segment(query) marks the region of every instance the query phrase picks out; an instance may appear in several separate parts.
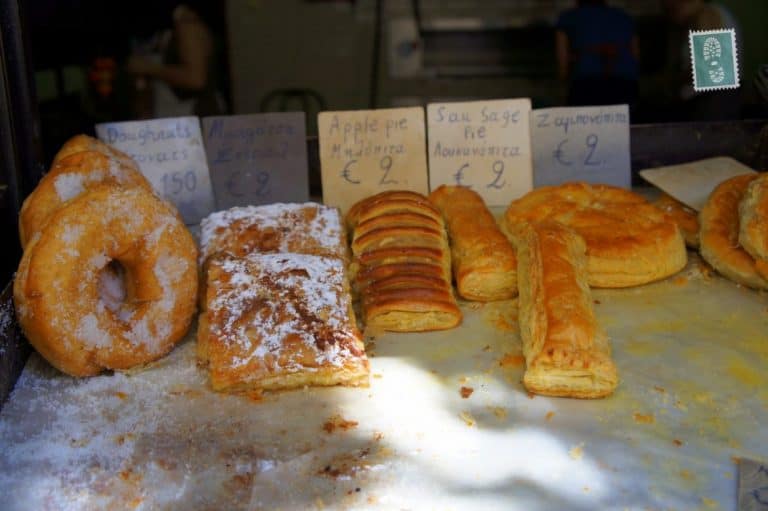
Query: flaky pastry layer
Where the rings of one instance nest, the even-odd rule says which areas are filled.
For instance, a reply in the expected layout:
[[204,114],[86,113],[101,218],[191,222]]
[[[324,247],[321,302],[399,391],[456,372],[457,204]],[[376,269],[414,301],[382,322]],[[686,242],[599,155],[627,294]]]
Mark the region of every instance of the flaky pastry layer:
[[713,190],[699,215],[701,228],[700,235],[700,251],[703,258],[722,275],[735,282],[757,289],[768,289],[768,281],[757,272],[755,259],[739,245],[739,205],[750,183],[758,178],[758,174],[746,174],[731,178],[721,183]]
[[591,185],[584,183],[568,183],[558,186],[549,186],[536,189],[510,204],[501,226],[506,235],[512,236],[519,225],[525,223],[558,222],[571,228],[584,238],[587,248],[589,285],[596,287],[626,287],[643,284],[667,277],[679,271],[685,266],[687,259],[685,244],[677,224],[667,215],[640,196],[630,191],[607,185]]
[[517,262],[514,248],[501,231],[480,195],[466,187],[443,185],[430,194],[430,199],[441,211],[446,221],[450,242],[453,273],[459,295],[466,299],[484,301],[507,299],[517,295]]
[[515,240],[518,258],[519,310],[520,327],[526,366],[523,382],[528,391],[546,395],[583,398],[598,398],[611,394],[617,385],[618,379],[615,366],[611,358],[608,340],[595,318],[586,274],[586,246],[582,238],[567,227],[554,223],[545,223],[539,225],[523,224],[516,231]]

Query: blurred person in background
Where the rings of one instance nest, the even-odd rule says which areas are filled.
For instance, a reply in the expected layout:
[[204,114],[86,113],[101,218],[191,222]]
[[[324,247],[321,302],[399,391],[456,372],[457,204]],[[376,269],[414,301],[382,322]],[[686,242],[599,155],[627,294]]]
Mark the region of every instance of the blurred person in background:
[[215,8],[219,2],[166,0],[152,3],[153,15],[143,11],[143,20],[152,20],[133,41],[133,51],[126,64],[126,70],[134,76],[137,91],[136,116],[140,118],[155,118],[191,115],[206,116],[226,113],[226,105],[222,89],[224,74],[221,64],[222,48],[218,35],[212,30],[210,20],[214,18],[211,8]]
[[604,0],[578,0],[576,7],[565,11],[559,17],[556,27],[556,53],[559,78],[568,82],[568,96],[567,101],[568,105],[635,104],[638,93],[638,59],[639,49],[633,21],[623,10],[607,6]]

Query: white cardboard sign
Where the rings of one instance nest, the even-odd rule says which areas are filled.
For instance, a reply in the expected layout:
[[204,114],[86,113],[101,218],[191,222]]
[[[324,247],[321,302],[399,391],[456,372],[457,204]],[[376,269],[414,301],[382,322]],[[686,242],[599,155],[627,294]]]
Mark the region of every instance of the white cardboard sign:
[[338,207],[345,213],[355,202],[381,191],[399,189],[428,194],[428,183],[425,146],[424,110],[420,107],[349,111],[321,112],[318,116],[319,145],[324,204]]
[[631,187],[630,137],[629,132],[630,122],[628,105],[612,105],[610,106],[563,107],[532,110],[531,118],[534,176],[534,186],[555,185],[572,181],[583,181],[596,184],[601,183],[627,188]]
[[443,184],[470,187],[482,196],[489,206],[502,206],[530,191],[532,187],[531,137],[529,119],[532,104],[528,98],[429,104],[427,108],[430,175],[430,186],[432,190]]
[[135,160],[142,172],[161,196],[175,205],[179,210],[186,224],[190,225],[199,223],[201,219],[213,211],[214,201],[206,156],[202,140],[199,119],[193,116],[185,117],[97,124],[96,129],[97,136],[106,143],[126,153]]

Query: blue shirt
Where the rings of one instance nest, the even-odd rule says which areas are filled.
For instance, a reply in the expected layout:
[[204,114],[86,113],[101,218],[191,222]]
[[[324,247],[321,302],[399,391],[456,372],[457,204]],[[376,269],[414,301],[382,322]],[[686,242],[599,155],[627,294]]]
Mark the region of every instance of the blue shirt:
[[556,27],[567,35],[572,59],[571,77],[576,79],[581,78],[613,76],[636,80],[638,75],[637,62],[631,51],[631,43],[634,33],[634,22],[623,10],[605,6],[584,6],[565,11],[560,15]]

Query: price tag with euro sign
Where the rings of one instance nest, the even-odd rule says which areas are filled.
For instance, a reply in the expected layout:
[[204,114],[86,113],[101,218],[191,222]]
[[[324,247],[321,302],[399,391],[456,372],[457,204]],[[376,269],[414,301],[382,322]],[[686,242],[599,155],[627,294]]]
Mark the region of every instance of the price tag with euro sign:
[[219,209],[227,209],[236,206],[256,205],[278,202],[306,202],[309,198],[308,170],[305,127],[305,114],[301,112],[288,112],[207,117],[203,118],[203,133],[216,203]]
[[629,132],[630,121],[628,105],[613,105],[609,106],[569,107],[538,109],[532,111],[531,122],[535,186],[555,185],[571,181],[581,181],[607,184],[627,188],[631,186],[630,139]]
[[323,200],[324,204],[339,207],[344,213],[357,201],[385,190],[407,190],[428,194],[428,184],[425,147],[424,109],[420,107],[371,110],[323,112],[318,115],[318,124]]
[[532,170],[529,115],[531,110],[531,101],[527,98],[429,104],[427,110],[429,142],[430,186],[433,190],[442,184],[465,186],[471,188],[481,195],[489,206],[506,206],[510,201],[523,195],[532,189]]
[[142,172],[161,196],[175,205],[188,225],[198,224],[200,220],[214,210],[214,199],[211,186],[210,176],[201,134],[199,118],[193,116],[185,117],[97,124],[96,131],[98,138],[124,152],[134,159]]

